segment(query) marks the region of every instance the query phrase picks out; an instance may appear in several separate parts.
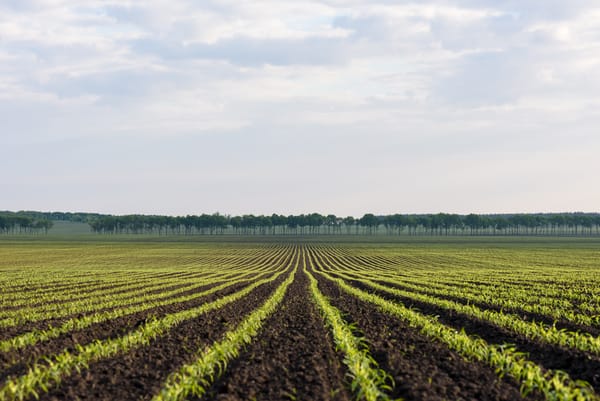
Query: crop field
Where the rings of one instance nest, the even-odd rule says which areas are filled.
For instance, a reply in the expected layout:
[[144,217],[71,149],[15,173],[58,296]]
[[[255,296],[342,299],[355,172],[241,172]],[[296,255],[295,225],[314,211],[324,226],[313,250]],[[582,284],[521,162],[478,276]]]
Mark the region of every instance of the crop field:
[[463,243],[350,243],[288,240],[266,242],[20,241],[0,241],[0,400],[392,400],[600,400],[600,247],[593,244],[562,246],[530,244],[500,246]]

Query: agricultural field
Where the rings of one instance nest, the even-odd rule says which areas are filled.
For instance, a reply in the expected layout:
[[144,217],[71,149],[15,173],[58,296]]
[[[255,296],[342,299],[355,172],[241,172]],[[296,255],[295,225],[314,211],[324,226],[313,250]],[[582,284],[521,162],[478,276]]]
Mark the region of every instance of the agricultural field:
[[395,243],[284,240],[248,241],[42,241],[13,240],[0,242],[0,400],[392,400],[600,400],[600,247],[596,242],[538,243],[431,241]]

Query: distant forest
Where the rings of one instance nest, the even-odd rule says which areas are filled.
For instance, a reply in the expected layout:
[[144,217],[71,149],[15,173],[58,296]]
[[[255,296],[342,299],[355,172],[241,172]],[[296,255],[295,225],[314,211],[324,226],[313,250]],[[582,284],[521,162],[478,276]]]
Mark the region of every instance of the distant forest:
[[53,226],[53,221],[47,217],[43,216],[38,216],[37,212],[9,212],[5,211],[0,213],[0,233],[5,234],[24,234],[47,233],[49,229]]
[[178,216],[146,215],[109,215],[94,213],[46,212],[25,211],[14,212],[0,212],[0,233],[15,234],[47,233],[55,221],[64,221],[88,223],[92,232],[100,234],[193,235],[403,235],[545,235],[568,236],[600,236],[600,213],[497,214],[493,215],[470,214],[466,215],[441,213],[435,214],[398,214],[378,216],[369,213],[357,218],[351,216],[341,217],[316,213],[284,216],[279,214],[231,216],[217,213],[213,214]]

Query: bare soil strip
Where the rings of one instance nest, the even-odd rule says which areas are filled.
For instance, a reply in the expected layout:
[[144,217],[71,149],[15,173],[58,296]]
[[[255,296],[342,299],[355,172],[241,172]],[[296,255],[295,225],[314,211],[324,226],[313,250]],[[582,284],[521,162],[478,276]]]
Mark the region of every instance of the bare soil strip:
[[[141,303],[133,301],[137,295],[142,292],[146,295],[159,294],[165,292],[175,290],[189,284],[185,280],[189,278],[201,279],[211,274],[209,271],[191,272],[183,271],[185,272],[159,273],[144,276],[144,280],[147,280],[147,284],[151,284],[161,277],[176,278],[184,281],[180,283],[174,282],[167,287],[157,288],[151,291],[143,292],[144,286],[143,285],[136,288],[126,288],[122,290],[117,290],[122,287],[126,287],[131,285],[131,280],[126,282],[121,282],[113,284],[104,284],[97,287],[91,286],[81,290],[97,292],[101,290],[109,291],[115,290],[111,295],[119,295],[127,292],[131,292],[132,303],[123,303],[116,307],[97,309],[90,313],[103,312],[122,307],[135,305]],[[49,325],[56,325],[69,319],[77,316],[77,314],[57,319],[52,319],[40,320],[33,322],[28,322],[15,327],[4,328],[0,330],[0,341],[32,330],[41,326],[45,328]],[[281,252],[264,257],[259,256],[249,258],[241,264],[250,266],[261,261],[266,264],[272,263],[276,258],[281,256]],[[64,300],[50,300],[42,304],[36,303],[13,307],[9,305],[3,310],[7,311],[33,307],[64,303]],[[183,296],[200,291],[197,289],[193,289],[182,293],[178,296]],[[289,260],[290,255],[286,255],[286,260]],[[209,288],[213,285],[207,285],[205,289]]]
[[[130,284],[99,287],[91,289],[92,291],[97,292],[101,289],[107,291],[101,297],[116,296],[127,293],[131,293],[131,299],[134,299],[141,294],[146,295],[160,294],[161,293],[176,290],[189,284],[185,282],[180,282],[178,283],[173,283],[170,285],[148,291],[145,291],[143,286],[136,288],[128,288],[111,292],[110,291],[116,288],[125,286]],[[41,307],[46,307],[52,305],[68,304],[74,301],[78,301],[86,299],[86,292],[80,292],[77,297],[74,296],[69,299],[57,299],[36,303],[31,303],[26,305],[14,306],[5,308],[6,311],[15,311],[23,309],[31,309]]]
[[341,362],[342,355],[337,355],[330,335],[310,298],[307,275],[299,271],[294,281],[290,286],[281,306],[269,319],[258,337],[239,357],[230,364],[224,376],[214,384],[203,398],[222,401],[261,400],[333,400],[346,401],[352,399],[346,388],[348,384],[344,377],[344,368]]
[[[38,329],[42,330],[47,328],[50,326],[59,326],[68,320],[73,318],[82,317],[89,314],[105,312],[125,307],[135,306],[144,302],[137,302],[133,298],[131,303],[123,303],[113,307],[94,310],[89,312],[74,314],[55,319],[48,319],[25,323],[14,327],[4,328],[0,330],[0,340],[4,340]],[[179,293],[177,296],[185,296],[204,291],[212,287],[214,284],[208,284],[206,285]],[[287,264],[292,256],[292,252],[289,252],[279,264],[276,268],[287,265]],[[0,355],[0,369],[2,365],[2,358]]]
[[[190,309],[215,300],[240,290],[251,282],[242,282],[214,293],[186,302],[156,307],[143,311],[89,326],[85,329],[66,333],[54,339],[8,353],[0,354],[0,381],[4,381],[9,376],[15,376],[25,373],[29,366],[41,357],[58,353],[66,349],[73,352],[78,344],[83,345],[93,341],[119,337],[143,324],[150,318],[157,318],[186,309]],[[208,285],[195,290],[199,292],[205,291],[213,285]]]
[[40,396],[40,400],[79,400],[84,399],[113,401],[114,400],[148,400],[157,392],[170,373],[178,369],[181,365],[194,359],[197,352],[222,337],[224,333],[239,324],[246,315],[264,303],[269,296],[288,275],[284,274],[272,282],[260,286],[242,299],[215,311],[203,315],[199,318],[183,322],[165,335],[157,338],[148,346],[136,349],[124,355],[90,364],[89,368],[64,379],[59,386]]
[[348,281],[351,285],[364,290],[373,292],[387,299],[401,302],[408,307],[413,307],[424,314],[438,316],[438,320],[442,323],[458,330],[463,329],[469,334],[478,336],[491,344],[514,344],[519,351],[528,353],[528,359],[548,369],[561,370],[569,374],[571,378],[587,381],[593,387],[596,392],[600,391],[600,357],[579,351],[541,343],[528,339],[524,336],[499,327],[492,323],[447,310],[433,305],[406,298],[377,291],[359,282]]
[[424,400],[439,401],[451,399],[455,400],[510,401],[522,399],[531,400],[542,400],[540,393],[523,398],[520,394],[519,385],[509,378],[500,379],[491,368],[481,363],[468,361],[449,349],[445,345],[426,337],[397,318],[384,314],[372,305],[341,292],[334,283],[327,281],[317,274],[320,290],[331,300],[332,304],[345,313],[348,321],[355,322],[366,338],[372,355],[382,369],[391,374],[396,384],[391,394],[392,398],[401,397],[407,400]]
[[[118,279],[124,281],[118,281],[114,283],[109,283],[99,279],[98,280],[86,281],[82,283],[73,282],[67,283],[60,283],[43,285],[26,285],[10,288],[11,291],[18,292],[44,291],[44,293],[55,292],[60,293],[65,289],[72,291],[80,290],[81,291],[88,291],[107,290],[114,289],[129,285],[131,279],[147,280],[165,278],[178,278],[184,276],[193,275],[199,277],[209,274],[208,272],[170,272],[149,274],[137,273],[131,272],[128,277],[118,277]],[[72,278],[77,276],[73,274]]]
[[[528,312],[521,310],[506,308],[482,302],[477,302],[469,301],[469,303],[483,309],[491,310],[499,312],[512,313],[520,316],[523,320],[539,322],[550,325],[555,324],[556,328],[574,331],[587,332],[594,336],[600,336],[600,327],[597,327],[577,324],[563,319],[554,319],[550,317],[536,313]],[[441,299],[445,299],[464,304],[466,303],[465,299],[457,296],[440,296],[414,290],[415,289],[407,288],[398,283],[392,283],[376,280],[372,280],[379,284],[408,291],[411,291],[437,297]]]
[[[96,313],[101,313],[142,304],[148,301],[138,301],[134,298],[132,298],[130,303],[123,303],[111,307],[96,309],[92,311],[77,313],[69,315],[59,318],[34,321],[21,324],[13,327],[3,328],[0,332],[0,340],[4,340],[38,329],[42,330],[47,328],[50,326],[58,326],[73,318],[78,318]],[[177,294],[177,296],[185,296],[208,290],[216,284],[206,284]],[[160,299],[160,295],[156,298]]]

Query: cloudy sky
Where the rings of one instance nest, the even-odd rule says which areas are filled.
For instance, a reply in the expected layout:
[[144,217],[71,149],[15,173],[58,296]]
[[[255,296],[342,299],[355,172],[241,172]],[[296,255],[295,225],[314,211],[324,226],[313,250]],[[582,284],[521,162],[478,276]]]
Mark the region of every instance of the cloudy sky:
[[313,212],[360,216],[364,213],[600,211],[600,4],[593,0],[498,1],[484,0],[379,1],[357,0],[281,0],[126,1],[4,0],[0,2],[0,210],[46,210],[176,214],[199,213],[296,213]]

